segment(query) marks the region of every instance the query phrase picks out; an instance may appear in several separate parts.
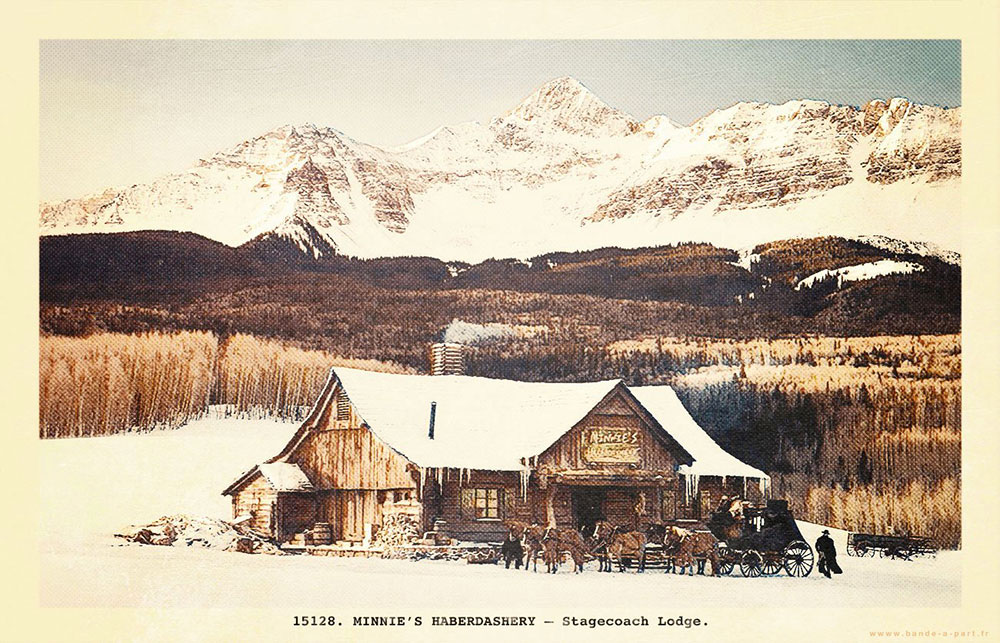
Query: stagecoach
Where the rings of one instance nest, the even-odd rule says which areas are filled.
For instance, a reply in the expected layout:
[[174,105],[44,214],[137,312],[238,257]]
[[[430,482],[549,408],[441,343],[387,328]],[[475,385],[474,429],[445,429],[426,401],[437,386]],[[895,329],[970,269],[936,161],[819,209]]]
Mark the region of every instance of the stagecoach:
[[789,576],[806,577],[812,571],[814,560],[813,550],[805,541],[785,500],[769,500],[765,506],[746,506],[739,498],[722,503],[705,524],[720,542],[719,551],[719,574],[729,575],[737,565],[745,577],[773,576],[784,569]]

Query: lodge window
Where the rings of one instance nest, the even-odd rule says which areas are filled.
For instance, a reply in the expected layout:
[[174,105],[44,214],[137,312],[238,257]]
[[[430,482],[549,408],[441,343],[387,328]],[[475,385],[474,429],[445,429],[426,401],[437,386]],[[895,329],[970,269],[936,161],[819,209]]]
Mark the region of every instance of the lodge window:
[[483,488],[468,487],[461,489],[460,518],[471,520],[492,521],[500,521],[503,517],[502,503],[511,499],[504,495],[504,489],[499,487]]
[[495,488],[478,488],[474,490],[475,505],[474,503],[475,519],[500,519],[500,501],[499,494],[500,490]]

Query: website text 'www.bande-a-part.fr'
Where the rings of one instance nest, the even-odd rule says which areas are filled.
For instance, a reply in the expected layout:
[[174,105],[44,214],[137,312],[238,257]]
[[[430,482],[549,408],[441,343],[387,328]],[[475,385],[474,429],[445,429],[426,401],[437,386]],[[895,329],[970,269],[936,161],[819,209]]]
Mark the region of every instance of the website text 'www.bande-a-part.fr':
[[982,638],[991,637],[991,632],[987,630],[944,630],[925,629],[921,630],[873,630],[869,632],[869,636],[875,638],[921,638],[928,639],[932,638],[943,639]]

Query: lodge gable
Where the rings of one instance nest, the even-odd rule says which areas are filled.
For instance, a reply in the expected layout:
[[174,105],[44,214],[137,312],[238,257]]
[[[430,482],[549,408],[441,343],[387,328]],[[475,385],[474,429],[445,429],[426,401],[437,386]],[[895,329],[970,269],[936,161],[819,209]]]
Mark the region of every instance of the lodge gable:
[[584,476],[588,472],[631,475],[641,472],[674,473],[678,465],[690,462],[690,457],[627,392],[623,386],[615,390],[588,412],[586,416],[536,458],[538,472],[542,473],[559,471]]

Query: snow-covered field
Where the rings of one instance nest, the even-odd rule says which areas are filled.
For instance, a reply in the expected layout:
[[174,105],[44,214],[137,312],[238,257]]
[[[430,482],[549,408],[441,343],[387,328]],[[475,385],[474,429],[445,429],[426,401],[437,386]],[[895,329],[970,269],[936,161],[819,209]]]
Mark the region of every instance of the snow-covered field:
[[[593,608],[627,609],[635,606],[636,597],[662,601],[671,608],[753,607],[792,604],[801,607],[956,607],[961,601],[961,553],[944,551],[936,558],[907,561],[839,556],[845,574],[828,581],[815,571],[804,580],[783,576],[762,578],[679,576],[652,569],[644,574],[601,574],[590,568],[582,575],[573,575],[567,565],[556,576],[445,561],[399,561],[298,556],[255,556],[195,548],[124,546],[111,535],[126,525],[145,522],[166,514],[182,513],[229,518],[230,504],[219,492],[245,469],[277,452],[296,428],[295,424],[266,421],[203,419],[174,431],[84,439],[44,441],[41,445],[41,552],[40,603],[47,607],[254,607],[312,609],[373,607],[438,610],[449,615],[490,606],[502,595],[504,610],[569,610],[592,615]],[[818,536],[820,527],[801,522],[802,533],[812,544]],[[846,534],[835,530],[838,551],[844,552]]]

